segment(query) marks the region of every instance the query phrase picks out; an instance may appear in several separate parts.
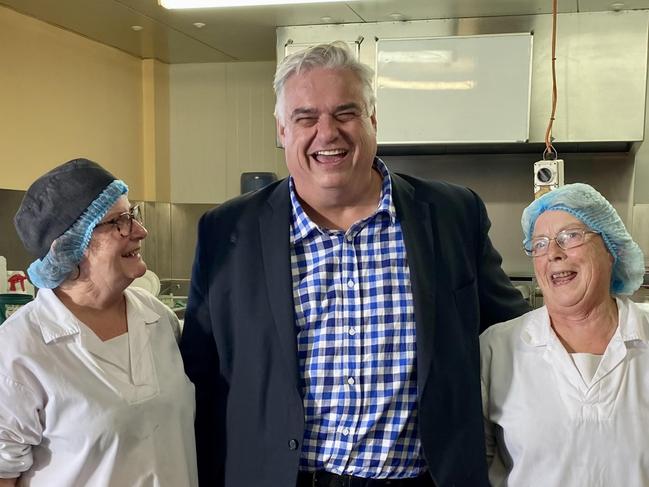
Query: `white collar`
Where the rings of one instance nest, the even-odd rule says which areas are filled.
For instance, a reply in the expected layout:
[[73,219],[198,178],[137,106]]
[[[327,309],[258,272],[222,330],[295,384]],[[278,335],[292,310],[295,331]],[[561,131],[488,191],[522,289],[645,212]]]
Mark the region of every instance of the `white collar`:
[[[623,298],[615,297],[618,309],[618,326],[611,340],[618,339],[624,342],[635,341],[649,342],[649,308],[644,307],[633,302],[627,298]],[[522,340],[528,345],[537,347],[546,346],[555,340],[556,336],[550,325],[550,320],[546,305],[541,308],[534,310],[527,315],[527,322],[524,326],[521,335]]]
[[[31,311],[32,317],[39,327],[45,343],[50,343],[58,339],[80,333],[82,324],[73,314],[58,298],[51,289],[40,289],[35,299],[37,306]],[[130,289],[125,289],[124,294],[126,298],[127,314],[130,318],[132,313],[138,316],[147,324],[157,323],[161,317],[157,313],[138,299]]]

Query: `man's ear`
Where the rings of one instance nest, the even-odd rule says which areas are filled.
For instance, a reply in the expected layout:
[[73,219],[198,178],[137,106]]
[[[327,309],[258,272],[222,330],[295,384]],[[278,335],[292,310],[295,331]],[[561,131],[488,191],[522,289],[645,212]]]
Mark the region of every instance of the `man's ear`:
[[279,119],[280,118],[276,118],[276,129],[278,141],[280,142],[281,147],[284,147],[285,133],[285,127]]

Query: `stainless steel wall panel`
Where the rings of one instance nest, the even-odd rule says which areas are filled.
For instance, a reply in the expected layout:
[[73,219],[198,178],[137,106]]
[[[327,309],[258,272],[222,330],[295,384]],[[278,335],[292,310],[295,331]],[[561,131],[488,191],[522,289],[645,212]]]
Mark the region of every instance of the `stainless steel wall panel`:
[[7,260],[7,270],[26,270],[29,265],[34,259],[24,248],[15,230],[13,222],[13,218],[20,204],[25,193],[24,191],[0,189],[0,255],[5,256]]
[[162,202],[142,202],[144,222],[149,234],[142,244],[144,259],[149,269],[156,273],[161,280],[172,278],[171,267],[171,204]]
[[189,279],[191,276],[191,271],[197,238],[197,224],[199,219],[205,212],[214,207],[214,205],[202,204],[171,204],[171,270],[173,279]]
[[[494,244],[503,257],[503,268],[510,275],[533,275],[532,262],[522,251],[522,234],[520,219],[523,209],[533,200],[533,162],[538,159],[531,154],[477,155],[452,155],[383,157],[392,170],[406,173],[428,179],[443,180],[469,187],[478,193],[484,200],[492,223],[490,234]],[[632,223],[632,204],[630,197],[633,180],[633,156],[627,153],[610,153],[592,154],[583,153],[567,155],[565,163],[565,182],[585,182],[597,188],[614,206],[629,229]],[[644,251],[649,252],[648,239]]]

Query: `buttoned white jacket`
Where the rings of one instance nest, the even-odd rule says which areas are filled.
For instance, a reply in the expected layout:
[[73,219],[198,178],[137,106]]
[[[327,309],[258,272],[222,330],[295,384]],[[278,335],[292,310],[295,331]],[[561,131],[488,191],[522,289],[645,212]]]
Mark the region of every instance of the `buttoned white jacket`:
[[114,353],[88,328],[74,317],[51,290],[41,289],[33,302],[23,307],[0,327],[0,478],[14,478],[21,475],[19,485],[38,487],[89,486],[96,487],[159,486],[180,487],[197,485],[193,422],[194,418],[193,386],[185,376],[177,344],[179,326],[175,315],[145,290],[126,289],[130,370],[121,372]]
[[530,312],[516,319],[489,328],[480,337],[483,399],[490,483],[494,486],[584,487],[649,486],[649,311],[627,299],[617,299],[619,325],[612,338],[591,381],[586,382],[551,327],[546,307]]

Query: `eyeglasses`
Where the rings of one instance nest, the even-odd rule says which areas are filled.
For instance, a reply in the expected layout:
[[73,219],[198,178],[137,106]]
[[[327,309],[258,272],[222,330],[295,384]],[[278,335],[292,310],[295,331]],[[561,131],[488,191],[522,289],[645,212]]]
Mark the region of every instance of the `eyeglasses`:
[[97,224],[95,228],[106,225],[114,225],[122,237],[128,237],[132,233],[133,221],[135,221],[143,227],[143,220],[139,205],[137,205],[129,209],[129,211],[120,214],[116,217],[110,220]]
[[600,234],[600,232],[593,231],[582,228],[575,228],[573,229],[565,229],[557,233],[555,237],[551,238],[547,236],[540,236],[532,238],[532,240],[524,245],[524,249],[527,255],[533,257],[539,257],[547,254],[550,244],[553,239],[561,249],[566,250],[580,246],[585,243],[585,234]]

